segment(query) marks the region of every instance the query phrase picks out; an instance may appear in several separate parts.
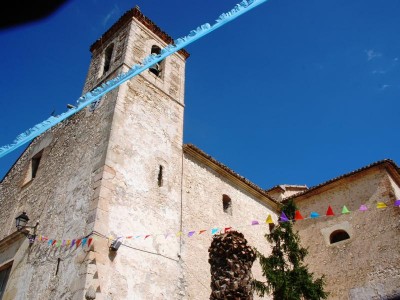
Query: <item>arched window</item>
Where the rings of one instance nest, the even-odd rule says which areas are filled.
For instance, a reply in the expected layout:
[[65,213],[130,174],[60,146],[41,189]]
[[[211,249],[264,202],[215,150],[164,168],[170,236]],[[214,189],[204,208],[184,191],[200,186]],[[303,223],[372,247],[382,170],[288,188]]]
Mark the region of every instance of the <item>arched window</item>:
[[331,244],[339,242],[350,238],[349,234],[344,230],[336,230],[330,234],[330,242]]
[[103,74],[104,74],[108,71],[109,71],[111,63],[112,54],[113,52],[114,44],[110,44],[106,49],[104,55],[104,61]]
[[[162,72],[164,64],[164,60],[161,61],[153,65],[149,68],[149,71],[158,77],[161,77]],[[161,54],[161,49],[159,46],[153,45],[151,49],[151,54],[153,55],[157,55]]]
[[223,195],[222,199],[223,205],[223,211],[228,214],[231,215],[232,215],[232,201],[230,197],[228,195],[224,194]]

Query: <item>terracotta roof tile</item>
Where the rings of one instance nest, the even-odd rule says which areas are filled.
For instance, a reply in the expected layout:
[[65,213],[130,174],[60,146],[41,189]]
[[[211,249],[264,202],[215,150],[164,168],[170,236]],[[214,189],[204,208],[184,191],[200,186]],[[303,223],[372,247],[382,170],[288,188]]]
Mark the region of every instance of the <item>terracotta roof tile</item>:
[[[91,53],[102,45],[102,41],[108,39],[117,31],[126,24],[133,18],[137,19],[139,22],[149,29],[166,43],[169,44],[173,44],[174,42],[173,38],[166,33],[152,21],[147,17],[136,7],[126,12],[116,23],[115,23],[95,42],[91,45],[90,49]],[[182,49],[177,52],[184,56],[186,60],[190,55],[186,50]]]
[[312,187],[302,192],[300,192],[284,199],[282,202],[285,202],[291,199],[293,199],[307,194],[318,189],[340,180],[354,175],[375,167],[380,165],[384,165],[386,164],[392,166],[397,173],[400,174],[400,170],[396,163],[392,160],[390,159],[385,159],[373,163],[345,174],[339,176]]
[[279,202],[277,201],[264,190],[244,177],[235,172],[234,171],[204,152],[192,144],[186,144],[182,147],[186,153],[188,153],[188,149],[190,149],[199,154],[203,157],[228,173],[238,179],[245,184],[255,190],[275,204],[279,204]]

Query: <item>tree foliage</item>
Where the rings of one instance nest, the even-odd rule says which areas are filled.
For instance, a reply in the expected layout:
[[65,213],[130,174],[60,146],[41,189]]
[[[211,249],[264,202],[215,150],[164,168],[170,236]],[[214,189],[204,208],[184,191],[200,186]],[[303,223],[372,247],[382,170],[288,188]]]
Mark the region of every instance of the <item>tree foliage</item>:
[[[272,246],[272,253],[267,257],[256,250],[263,274],[267,281],[263,282],[255,280],[253,282],[253,287],[257,294],[262,297],[266,294],[272,294],[275,300],[300,300],[305,299],[310,300],[327,299],[328,293],[324,291],[325,281],[323,276],[314,280],[313,273],[309,272],[307,266],[303,263],[307,253],[307,249],[301,247],[299,234],[293,231],[293,226],[292,222],[282,222],[265,235],[267,240]],[[283,207],[283,211],[289,219],[294,219],[296,207],[291,200]]]

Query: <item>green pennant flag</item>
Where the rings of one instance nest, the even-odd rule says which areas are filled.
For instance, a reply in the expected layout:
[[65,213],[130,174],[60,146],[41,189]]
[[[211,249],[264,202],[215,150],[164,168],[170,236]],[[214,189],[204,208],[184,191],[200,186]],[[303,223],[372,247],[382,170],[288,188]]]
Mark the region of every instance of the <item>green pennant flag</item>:
[[342,210],[342,214],[346,214],[350,213],[350,212],[346,206],[344,205]]

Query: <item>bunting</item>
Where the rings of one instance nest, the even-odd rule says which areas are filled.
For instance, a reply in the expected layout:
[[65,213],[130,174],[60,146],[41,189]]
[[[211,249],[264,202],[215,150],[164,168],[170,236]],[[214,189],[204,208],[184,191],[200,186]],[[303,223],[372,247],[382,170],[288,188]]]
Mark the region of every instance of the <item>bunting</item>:
[[301,214],[299,210],[296,210],[295,213],[295,218],[293,218],[297,221],[302,220],[304,220],[304,218]]
[[[42,235],[38,235],[35,241],[46,243],[50,247],[70,249],[74,248],[85,247],[89,248],[93,243],[93,238],[88,236],[86,237],[75,239],[60,239],[50,238]],[[291,221],[282,211],[278,222],[285,222],[302,221],[304,220],[335,216],[334,212],[331,206],[329,205],[325,215],[321,216],[318,212],[312,211],[309,217],[304,218],[300,211],[296,209],[294,218]],[[176,237],[185,236],[191,238],[197,235],[205,235],[207,232],[214,235],[220,232],[229,232],[233,227],[229,226],[230,227],[216,227],[207,229],[184,231],[178,231],[175,235]],[[162,236],[166,239],[171,235],[170,231],[166,233],[159,233],[136,235],[129,235],[121,238],[132,240],[144,239],[144,240],[158,236]],[[388,204],[379,200],[376,204],[376,208],[382,210],[388,208]],[[343,215],[352,213],[345,204],[342,208],[341,213]],[[264,224],[274,224],[271,214],[268,214]],[[367,204],[362,204],[357,211],[364,212],[368,210]],[[244,226],[253,226],[263,224],[256,220],[252,220],[250,224]],[[400,207],[400,200],[395,200],[393,207]],[[116,238],[112,236],[104,237],[110,240],[114,240]],[[241,226],[237,227],[233,228],[238,229]]]
[[350,212],[346,206],[344,205],[342,209],[342,214],[346,214],[350,213]]
[[329,204],[328,210],[327,208],[326,216],[334,216],[334,214],[333,210]]
[[286,216],[284,212],[282,212],[280,216],[280,222],[289,222],[289,220],[287,216]]
[[208,23],[202,25],[191,31],[188,35],[177,39],[171,44],[162,49],[160,54],[156,55],[152,54],[148,56],[139,64],[133,66],[130,70],[125,73],[120,74],[116,77],[104,83],[100,86],[80,97],[76,102],[76,106],[57,116],[52,116],[46,120],[38,124],[17,136],[11,144],[0,147],[0,157],[2,157],[35,138],[49,129],[66,119],[93,103],[97,101],[103,96],[155,64],[161,61],[167,57],[217,29],[263,3],[268,0],[243,0],[227,13],[222,13],[212,26]]

